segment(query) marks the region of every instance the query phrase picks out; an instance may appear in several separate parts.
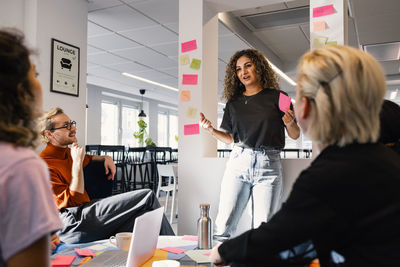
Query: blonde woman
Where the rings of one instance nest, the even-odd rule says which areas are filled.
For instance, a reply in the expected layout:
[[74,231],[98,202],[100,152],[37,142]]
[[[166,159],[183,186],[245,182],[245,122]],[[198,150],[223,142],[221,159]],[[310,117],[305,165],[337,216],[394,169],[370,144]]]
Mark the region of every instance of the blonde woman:
[[[398,254],[400,247],[400,195],[398,191],[400,187],[400,162],[396,153],[377,142],[379,134],[379,114],[385,92],[385,78],[381,68],[375,59],[360,50],[344,46],[334,46],[319,49],[309,52],[302,57],[298,67],[298,79],[295,112],[298,123],[306,135],[319,145],[321,152],[309,167],[300,174],[287,201],[268,223],[264,223],[257,229],[251,230],[214,248],[212,254],[212,261],[218,265],[232,264],[286,266],[287,261],[302,263],[306,255],[319,258],[322,266],[332,266],[331,253],[336,252],[342,255],[340,259],[344,266],[400,266],[400,258]],[[282,256],[290,255],[289,259],[283,260]],[[300,244],[311,245],[308,249]]]
[[252,228],[257,227],[263,222],[267,221],[279,208],[282,194],[282,169],[280,159],[280,152],[285,144],[285,138],[284,129],[286,128],[289,136],[294,139],[298,138],[300,130],[295,121],[293,111],[289,109],[284,113],[279,108],[279,99],[281,94],[285,93],[279,90],[279,86],[275,74],[267,60],[259,51],[252,49],[237,51],[227,64],[223,96],[227,101],[221,126],[224,131],[220,131],[214,128],[201,112],[200,125],[217,139],[227,144],[234,143],[234,147],[232,151],[222,180],[218,214],[216,220],[214,237],[221,240],[231,237],[235,232],[239,220],[249,200],[252,200]]

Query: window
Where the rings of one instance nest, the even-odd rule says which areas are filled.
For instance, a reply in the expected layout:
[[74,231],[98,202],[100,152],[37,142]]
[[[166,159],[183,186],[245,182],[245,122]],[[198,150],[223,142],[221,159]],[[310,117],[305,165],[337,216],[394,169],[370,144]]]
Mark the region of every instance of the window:
[[140,110],[135,107],[130,106],[126,105],[122,105],[122,136],[121,141],[122,145],[128,146],[130,147],[139,146],[138,140],[134,138],[133,133],[137,131],[138,130],[138,126],[137,121],[139,120],[138,115]]
[[101,106],[101,144],[108,145],[113,145],[118,144],[118,130],[119,114],[118,105],[119,104],[105,101],[102,101]]
[[159,112],[158,117],[158,140],[157,145],[161,147],[169,146],[168,145],[168,129],[169,131],[168,124],[168,114],[165,112]]
[[178,146],[178,139],[177,141],[178,135],[178,116],[176,115],[169,115],[169,146],[173,148],[177,148]]

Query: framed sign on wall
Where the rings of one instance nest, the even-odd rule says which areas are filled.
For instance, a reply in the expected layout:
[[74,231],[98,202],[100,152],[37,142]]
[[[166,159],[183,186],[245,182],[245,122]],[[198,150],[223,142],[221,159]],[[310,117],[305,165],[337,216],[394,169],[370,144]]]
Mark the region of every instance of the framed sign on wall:
[[55,39],[51,39],[51,80],[50,91],[74,96],[79,97],[79,80],[80,58],[80,48]]

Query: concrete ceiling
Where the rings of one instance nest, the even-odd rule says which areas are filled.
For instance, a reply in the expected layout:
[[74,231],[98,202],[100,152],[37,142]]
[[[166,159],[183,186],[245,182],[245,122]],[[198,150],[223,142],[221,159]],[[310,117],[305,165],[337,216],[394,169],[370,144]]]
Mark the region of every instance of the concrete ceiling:
[[[88,29],[88,83],[121,91],[139,95],[139,88],[147,88],[146,96],[177,105],[178,93],[171,90],[141,82],[121,75],[122,71],[178,88],[178,10],[179,0],[89,0]],[[253,47],[261,50],[287,74],[295,80],[295,67],[301,55],[309,49],[309,22],[301,22],[285,25],[255,28],[250,19],[256,15],[291,11],[303,8],[308,9],[309,0],[284,1],[278,0],[265,1],[251,0],[244,1],[234,0],[206,0],[206,4],[219,11],[225,11],[226,19],[221,19],[219,26],[219,90],[222,90],[225,68],[230,56],[237,50]],[[400,42],[400,31],[396,28],[400,23],[400,1],[396,0],[377,1],[373,0],[349,0],[349,44],[356,47],[365,48],[379,55],[395,55],[381,61],[388,78],[388,94],[400,86],[400,45],[396,47],[396,42]],[[282,89],[294,95],[295,88],[281,79]],[[395,101],[400,103],[400,91]]]

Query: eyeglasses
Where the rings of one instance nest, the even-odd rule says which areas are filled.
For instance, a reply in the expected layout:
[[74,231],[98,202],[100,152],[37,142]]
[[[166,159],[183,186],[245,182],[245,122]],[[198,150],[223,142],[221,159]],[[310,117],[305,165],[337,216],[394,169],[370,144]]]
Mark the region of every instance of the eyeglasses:
[[59,127],[55,128],[50,129],[52,130],[52,131],[65,128],[65,129],[70,130],[72,126],[76,127],[76,121],[72,121],[65,123],[64,126]]

